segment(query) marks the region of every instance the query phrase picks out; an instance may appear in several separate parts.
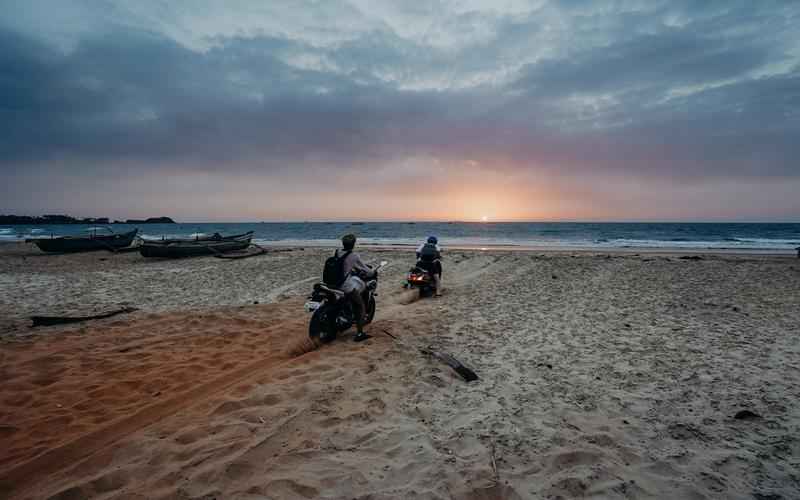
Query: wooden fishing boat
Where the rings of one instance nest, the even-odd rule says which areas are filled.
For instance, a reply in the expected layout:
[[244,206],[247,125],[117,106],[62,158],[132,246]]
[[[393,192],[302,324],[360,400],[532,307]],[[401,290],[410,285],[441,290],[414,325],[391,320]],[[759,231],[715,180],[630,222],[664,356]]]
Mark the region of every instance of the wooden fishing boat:
[[159,240],[149,240],[146,242],[167,243],[187,243],[200,242],[219,241],[236,240],[250,236],[255,232],[250,231],[245,233],[228,236],[223,236],[218,233],[198,235],[192,238],[165,238],[163,237]]
[[102,250],[116,251],[126,247],[130,247],[139,230],[135,229],[129,232],[118,234],[101,235],[93,234],[89,236],[67,236],[43,238],[26,239],[26,242],[31,242],[37,245],[42,251],[50,253],[71,253]]
[[217,255],[245,249],[250,245],[253,231],[239,235],[224,237],[220,235],[214,239],[180,240],[144,241],[138,249],[143,257],[177,258],[207,255]]

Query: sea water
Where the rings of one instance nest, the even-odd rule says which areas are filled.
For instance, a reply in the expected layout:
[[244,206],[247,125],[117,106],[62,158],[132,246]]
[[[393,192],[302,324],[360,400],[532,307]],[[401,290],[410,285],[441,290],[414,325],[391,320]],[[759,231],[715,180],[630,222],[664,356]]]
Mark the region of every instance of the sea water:
[[[436,235],[443,246],[458,247],[508,247],[608,249],[630,248],[763,250],[788,252],[800,246],[800,223],[579,223],[555,222],[549,223],[515,222],[321,222],[294,223],[203,223],[147,224],[139,225],[140,234],[144,239],[177,238],[188,238],[217,232],[226,235],[254,231],[254,243],[275,245],[335,246],[342,235],[352,233],[357,235],[361,244],[388,245],[412,245],[420,243],[429,235]],[[77,225],[0,226],[0,241],[13,241],[25,238],[96,233],[101,234],[102,230],[95,225]],[[114,232],[120,233],[134,229],[134,225],[112,224],[105,227]]]

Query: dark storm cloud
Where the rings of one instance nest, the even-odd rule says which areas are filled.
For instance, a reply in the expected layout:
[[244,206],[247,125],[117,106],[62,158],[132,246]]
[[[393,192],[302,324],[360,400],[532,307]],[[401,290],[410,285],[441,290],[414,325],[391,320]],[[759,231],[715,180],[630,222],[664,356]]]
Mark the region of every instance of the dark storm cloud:
[[800,44],[791,27],[800,9],[793,3],[643,3],[624,10],[598,2],[558,2],[506,15],[475,10],[454,13],[418,32],[403,33],[404,23],[390,24],[391,16],[431,16],[395,6],[383,21],[326,42],[280,32],[221,34],[203,38],[204,48],[193,47],[161,29],[104,22],[102,28],[79,33],[68,49],[44,41],[31,30],[0,28],[0,175],[66,157],[74,164],[95,165],[122,159],[154,171],[164,164],[195,170],[224,168],[253,172],[302,167],[308,162],[344,168],[417,156],[430,156],[453,160],[503,160],[508,169],[530,168],[567,174],[618,172],[681,178],[745,176],[800,176],[795,164],[800,134],[800,75],[797,62]]
[[297,44],[273,38],[229,39],[206,53],[196,53],[166,39],[146,33],[126,33],[110,39],[84,40],[67,56],[18,35],[3,32],[2,74],[14,76],[0,81],[4,164],[63,155],[108,160],[122,156],[153,160],[161,159],[226,160],[256,156],[283,161],[319,152],[343,160],[381,148],[381,130],[390,140],[398,122],[404,126],[442,112],[447,100],[424,93],[399,93],[372,79],[364,83],[318,71],[296,69],[275,58],[276,53],[293,49]]
[[617,93],[632,89],[649,88],[663,90],[678,85],[690,85],[740,76],[763,65],[767,58],[769,50],[765,47],[738,45],[736,41],[705,39],[689,31],[682,30],[672,33],[641,36],[616,45],[592,49],[567,60],[555,59],[539,62],[523,69],[524,75],[516,84],[533,94],[554,97],[559,97],[575,93]]

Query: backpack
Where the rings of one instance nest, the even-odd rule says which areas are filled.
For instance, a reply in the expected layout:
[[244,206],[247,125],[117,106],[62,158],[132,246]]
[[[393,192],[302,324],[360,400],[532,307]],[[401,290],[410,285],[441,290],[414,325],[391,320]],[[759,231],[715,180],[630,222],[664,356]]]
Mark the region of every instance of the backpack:
[[323,281],[328,287],[338,288],[343,284],[346,278],[343,271],[344,262],[345,258],[352,252],[348,250],[337,256],[337,252],[325,261],[323,272]]
[[424,262],[432,262],[437,259],[438,255],[438,251],[436,245],[429,243],[425,243],[420,251],[420,259]]

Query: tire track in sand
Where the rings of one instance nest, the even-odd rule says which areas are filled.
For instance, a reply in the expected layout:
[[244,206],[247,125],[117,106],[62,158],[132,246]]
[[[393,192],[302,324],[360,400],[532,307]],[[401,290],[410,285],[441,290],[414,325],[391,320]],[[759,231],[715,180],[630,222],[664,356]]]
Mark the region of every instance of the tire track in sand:
[[277,368],[293,359],[285,355],[277,355],[248,364],[220,377],[166,400],[146,406],[132,415],[114,421],[105,427],[80,436],[72,441],[47,451],[17,466],[0,476],[0,497],[7,498],[22,493],[43,478],[95,453],[126,436],[151,425],[177,412],[194,406],[229,387],[261,377],[268,371]]
[[[180,411],[189,409],[205,401],[228,388],[263,377],[271,371],[293,360],[291,356],[282,351],[249,363],[172,397],[143,407],[131,415],[116,419],[102,427],[78,436],[70,441],[49,449],[30,459],[0,473],[0,498],[10,498],[21,495],[49,476],[111,445],[125,437],[160,421]],[[297,330],[300,326],[294,320],[283,321],[277,328],[281,330]]]
[[[116,420],[101,428],[79,436],[72,440],[49,450],[0,474],[0,496],[7,498],[22,494],[33,487],[36,483],[78,461],[86,458],[127,436],[141,430],[178,412],[195,406],[230,387],[262,377],[268,372],[292,361],[291,357],[282,354],[268,357],[248,364],[171,398],[147,406],[128,416]],[[497,259],[478,259],[479,268],[465,274],[460,273],[454,284],[461,285],[487,272],[497,265]],[[275,300],[281,294],[318,278],[310,277],[290,283],[271,292],[268,300]],[[382,319],[394,318],[402,309],[402,304],[394,304],[392,299],[381,310]],[[133,342],[116,348],[139,347],[143,342]],[[457,266],[461,272],[465,264],[473,265],[477,262],[473,261]],[[160,339],[152,343],[162,343]]]

